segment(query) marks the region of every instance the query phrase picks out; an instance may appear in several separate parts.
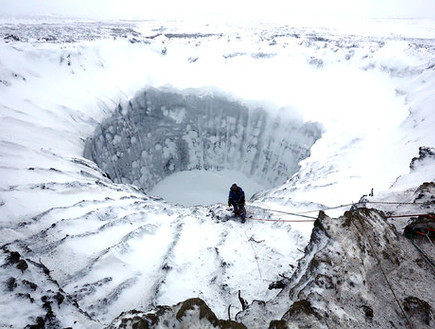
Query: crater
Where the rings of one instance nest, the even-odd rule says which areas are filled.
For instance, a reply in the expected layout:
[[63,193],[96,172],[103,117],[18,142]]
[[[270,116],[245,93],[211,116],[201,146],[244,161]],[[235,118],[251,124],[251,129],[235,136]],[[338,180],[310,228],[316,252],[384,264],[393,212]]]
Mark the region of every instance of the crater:
[[[277,110],[274,114],[261,107],[248,106],[225,96],[195,89],[179,91],[149,88],[140,92],[126,104],[118,105],[112,115],[99,124],[92,137],[87,139],[84,150],[84,156],[93,161],[117,183],[132,184],[141,188],[148,193],[171,176],[188,173],[187,180],[195,181],[201,179],[196,171],[213,174],[215,179],[210,180],[212,186],[224,181],[215,176],[220,175],[232,183],[244,176],[250,185],[266,189],[282,184],[299,169],[299,162],[310,155],[310,148],[321,135],[321,129],[318,123],[304,122]],[[190,190],[185,181],[181,186],[170,186],[173,191]],[[197,183],[195,189],[198,196],[208,192]],[[215,202],[222,202],[226,196],[222,196]],[[247,197],[258,191],[250,191]],[[172,180],[172,182],[181,182],[184,180]]]

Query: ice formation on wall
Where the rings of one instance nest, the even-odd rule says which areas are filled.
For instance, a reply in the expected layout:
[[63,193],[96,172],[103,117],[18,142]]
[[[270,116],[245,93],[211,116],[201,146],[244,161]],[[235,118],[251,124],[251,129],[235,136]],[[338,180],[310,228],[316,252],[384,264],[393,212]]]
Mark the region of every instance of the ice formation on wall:
[[157,183],[167,176],[180,171],[199,169],[218,171],[224,169],[236,169],[261,181],[264,186],[272,186],[282,183],[298,170],[299,161],[309,156],[311,146],[321,136],[321,129],[317,123],[303,123],[299,120],[269,114],[266,110],[260,108],[250,109],[238,102],[229,100],[222,96],[215,96],[211,94],[201,95],[196,92],[179,92],[155,89],[146,89],[125,105],[119,105],[113,116],[105,120],[96,130],[94,137],[87,140],[84,155],[95,162],[117,182],[133,184],[148,191]]

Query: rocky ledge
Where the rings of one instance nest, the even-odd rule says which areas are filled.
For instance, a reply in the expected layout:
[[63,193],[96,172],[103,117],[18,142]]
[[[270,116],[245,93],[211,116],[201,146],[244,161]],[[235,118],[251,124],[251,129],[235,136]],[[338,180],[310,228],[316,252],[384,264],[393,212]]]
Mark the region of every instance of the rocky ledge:
[[[191,299],[172,306],[159,306],[153,312],[147,313],[132,311],[122,314],[107,328],[189,328],[193,327],[210,328],[389,328],[433,328],[435,321],[435,289],[433,285],[435,278],[435,267],[432,262],[422,251],[433,246],[433,238],[413,240],[398,231],[385,212],[376,209],[360,208],[347,212],[339,218],[331,218],[320,212],[314,226],[310,241],[305,250],[305,255],[299,262],[298,267],[292,276],[272,286],[281,289],[275,298],[266,302],[262,301],[254,301],[235,316],[235,321],[218,320],[214,314],[201,299]],[[435,210],[430,195],[426,196],[429,201],[423,204],[420,202],[422,193],[433,193],[435,189],[427,187],[432,183],[425,183],[416,190],[415,205],[428,214],[425,222],[430,222]]]

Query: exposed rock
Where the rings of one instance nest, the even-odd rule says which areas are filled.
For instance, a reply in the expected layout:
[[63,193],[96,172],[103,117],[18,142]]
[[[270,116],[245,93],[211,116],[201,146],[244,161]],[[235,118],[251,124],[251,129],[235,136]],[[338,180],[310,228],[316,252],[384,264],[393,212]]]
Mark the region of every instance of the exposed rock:
[[6,281],[6,286],[9,291],[13,291],[17,286],[17,283],[15,278],[11,277]]
[[34,283],[27,280],[23,280],[22,283],[27,286],[33,291],[35,291],[37,288],[37,284]]
[[417,239],[421,239],[423,240],[427,238],[431,241],[435,241],[435,214],[431,214],[433,215],[423,216],[421,215],[417,217],[412,217],[407,225],[404,230],[404,235],[408,238]]
[[287,323],[283,320],[275,320],[271,321],[270,326],[269,324],[269,329],[287,329]]
[[[49,272],[45,271],[45,266],[30,260],[26,261],[22,259],[20,253],[16,251],[10,251],[4,246],[0,248],[0,255],[4,259],[4,263],[0,268],[0,280],[4,278],[4,282],[1,282],[2,289],[7,293],[2,295],[2,302],[6,309],[1,311],[3,315],[0,321],[0,327],[17,327],[18,322],[21,328],[34,329],[53,329],[71,327],[73,321],[86,322],[89,328],[98,328],[96,323],[72,300],[71,296],[63,292],[59,287],[56,281],[52,279]],[[16,312],[13,305],[22,308],[26,311]],[[18,319],[13,319],[14,313],[24,315]],[[7,278],[6,273],[14,275]],[[20,303],[14,304],[12,300],[16,300]],[[10,312],[10,317],[3,317]]]
[[171,307],[165,306],[160,306],[156,308],[155,312],[151,313],[144,313],[135,310],[123,313],[108,326],[107,329],[136,328],[150,329],[155,328],[171,328],[175,329],[192,328],[208,328],[231,329],[246,329],[245,325],[229,320],[219,320],[203,300],[196,298],[192,298]]
[[27,262],[23,259],[21,259],[21,256],[19,252],[15,251],[10,252],[5,248],[4,247],[4,251],[8,253],[8,255],[6,265],[10,265],[14,264],[16,267],[17,268],[23,272],[28,268],[28,266]]
[[416,165],[421,162],[425,160],[428,160],[435,161],[435,148],[429,147],[425,147],[423,146],[419,148],[419,156],[412,159],[410,165],[411,170],[415,169]]
[[317,322],[322,319],[322,316],[314,310],[311,304],[308,300],[299,300],[292,305],[288,312],[284,315],[283,319],[291,319],[292,322],[298,320],[303,323],[304,323],[303,328],[311,328],[314,326],[318,326]]
[[34,299],[33,298],[30,294],[26,293],[27,294],[22,293],[18,293],[17,296],[20,297],[28,299],[31,303],[34,303]]
[[[410,323],[414,323],[416,328],[431,328],[434,324],[435,289],[433,283],[435,276],[435,268],[426,262],[411,242],[399,233],[387,221],[382,212],[372,209],[362,208],[349,212],[337,219],[329,218],[323,212],[315,223],[310,242],[305,251],[305,255],[300,261],[298,267],[284,288],[275,299],[267,302],[261,307],[257,304],[250,304],[246,311],[237,314],[236,319],[250,328],[258,328],[267,327],[267,322],[276,327],[281,316],[289,328],[389,328],[393,322],[395,328],[409,328]],[[258,322],[260,317],[265,317],[262,323]]]
[[20,261],[21,257],[22,256],[18,253],[19,252],[13,251],[9,253],[8,259],[8,263],[12,264],[16,264]]
[[37,317],[35,322],[36,322],[35,324],[26,326],[25,329],[45,329],[45,320],[41,317]]
[[18,36],[11,34],[9,34],[5,36],[4,37],[3,39],[7,41],[20,41],[20,38]]
[[374,315],[374,311],[373,310],[370,306],[362,305],[361,308],[363,310],[366,317],[368,321],[371,321]]
[[278,281],[275,281],[269,284],[268,290],[269,289],[282,289],[287,286],[287,285],[289,281],[287,278],[284,278]]
[[421,325],[429,326],[434,317],[433,309],[427,302],[423,301],[416,297],[408,297],[404,299],[403,305],[404,309],[413,320]]
[[419,203],[424,202],[430,204],[435,204],[435,182],[425,182],[415,191],[414,196],[415,194],[414,202],[418,202]]
[[17,263],[16,267],[22,271],[23,273],[28,267],[28,265],[26,261],[22,259]]
[[57,305],[60,306],[63,302],[65,299],[64,295],[59,292],[57,292],[55,296],[54,294],[54,298],[57,302]]

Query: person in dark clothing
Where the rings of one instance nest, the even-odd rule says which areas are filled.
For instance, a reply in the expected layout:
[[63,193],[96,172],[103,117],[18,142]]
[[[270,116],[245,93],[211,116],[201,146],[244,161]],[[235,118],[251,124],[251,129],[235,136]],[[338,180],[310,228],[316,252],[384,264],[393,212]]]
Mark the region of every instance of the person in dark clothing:
[[228,201],[228,205],[229,207],[233,206],[233,212],[237,215],[235,216],[240,216],[242,219],[242,223],[246,222],[245,221],[246,211],[244,206],[245,204],[245,195],[243,189],[235,184],[233,184],[230,189],[229,194]]

